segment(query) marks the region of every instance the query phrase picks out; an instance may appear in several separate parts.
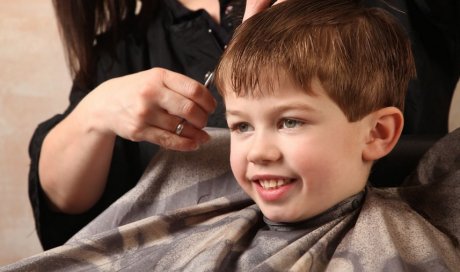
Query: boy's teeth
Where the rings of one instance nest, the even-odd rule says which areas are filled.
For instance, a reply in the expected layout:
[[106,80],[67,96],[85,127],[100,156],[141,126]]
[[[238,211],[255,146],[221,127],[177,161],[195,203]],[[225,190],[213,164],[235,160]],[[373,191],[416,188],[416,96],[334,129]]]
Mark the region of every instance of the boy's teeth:
[[273,179],[269,180],[259,180],[259,184],[265,189],[275,189],[280,187],[291,182],[290,180],[282,179],[276,180]]

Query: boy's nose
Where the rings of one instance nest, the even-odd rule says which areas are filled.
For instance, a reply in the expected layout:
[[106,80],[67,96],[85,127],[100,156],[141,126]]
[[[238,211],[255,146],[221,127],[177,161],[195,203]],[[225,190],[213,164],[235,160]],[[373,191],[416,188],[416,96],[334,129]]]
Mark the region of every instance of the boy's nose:
[[266,164],[277,161],[281,158],[281,153],[277,145],[275,140],[271,137],[267,135],[263,135],[255,137],[254,138],[247,154],[247,161],[257,164]]

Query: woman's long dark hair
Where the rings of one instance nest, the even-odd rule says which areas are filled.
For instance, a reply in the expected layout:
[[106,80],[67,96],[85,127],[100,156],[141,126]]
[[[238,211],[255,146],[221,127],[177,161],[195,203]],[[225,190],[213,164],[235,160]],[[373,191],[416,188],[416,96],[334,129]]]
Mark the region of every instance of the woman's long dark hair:
[[[107,46],[114,46],[117,40],[131,27],[140,27],[140,25],[133,25],[136,14],[136,7],[138,10],[141,3],[141,8],[140,17],[153,14],[154,0],[141,0],[140,2],[135,0],[53,0],[53,4],[70,71],[73,78],[76,84],[84,86],[90,85],[94,81],[95,63],[94,46],[97,34],[106,33],[111,41]],[[110,51],[114,48],[106,48]]]

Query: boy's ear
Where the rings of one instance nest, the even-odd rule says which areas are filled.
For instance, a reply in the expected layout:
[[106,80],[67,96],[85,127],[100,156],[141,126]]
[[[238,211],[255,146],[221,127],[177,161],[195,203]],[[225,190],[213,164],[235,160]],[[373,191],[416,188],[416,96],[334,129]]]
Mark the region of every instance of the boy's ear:
[[402,131],[404,122],[403,115],[399,109],[395,107],[388,107],[377,110],[369,115],[369,128],[363,153],[363,160],[368,161],[375,161],[388,154],[394,147],[398,141]]

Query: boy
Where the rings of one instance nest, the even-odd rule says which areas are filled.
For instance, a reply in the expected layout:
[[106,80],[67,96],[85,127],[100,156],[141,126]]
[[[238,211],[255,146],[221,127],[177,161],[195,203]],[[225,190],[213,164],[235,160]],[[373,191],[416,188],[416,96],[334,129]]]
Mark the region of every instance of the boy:
[[[402,106],[408,82],[415,72],[409,43],[398,25],[385,13],[377,9],[368,9],[351,0],[288,0],[252,17],[238,29],[216,72],[216,83],[224,97],[231,134],[230,164],[237,182],[248,195],[231,187],[234,182],[225,172],[227,157],[226,133],[212,130],[213,141],[194,153],[164,152],[157,156],[139,184],[66,245],[7,267],[5,271],[27,271],[38,267],[44,271],[68,269],[119,271],[383,271],[425,270],[434,271],[454,270],[460,267],[458,244],[460,233],[458,191],[460,148],[457,143],[460,130],[438,144],[420,166],[427,174],[416,176],[408,188],[380,190],[365,186],[373,162],[388,153],[397,141],[403,127]],[[437,152],[443,152],[443,161],[433,163],[433,158],[441,158]],[[114,226],[124,225],[114,229],[106,226],[114,222]]]
[[[455,237],[452,241],[419,216],[426,211],[418,207],[422,201],[413,196],[424,190],[400,190],[400,197],[413,199],[404,204],[392,190],[382,191],[365,186],[373,163],[390,152],[399,139],[403,126],[403,105],[409,80],[415,76],[415,68],[408,38],[394,19],[382,10],[365,8],[359,1],[312,1],[291,0],[250,19],[238,30],[217,68],[215,83],[224,99],[231,136],[230,162],[232,170],[239,185],[258,205],[266,219],[267,224],[283,225],[304,224],[326,216],[342,216],[341,211],[362,205],[354,230],[349,232],[335,251],[328,265],[331,270],[338,270],[362,268],[366,271],[419,269],[446,270],[458,269],[459,262],[457,213],[450,211],[458,206],[458,200],[443,200],[450,205],[441,221],[450,221],[447,228],[437,225],[447,234]],[[432,202],[428,219],[442,218]],[[433,190],[433,196],[427,196],[426,203],[430,203],[428,199],[443,202]],[[310,270],[325,269],[317,263],[311,262]]]
[[[409,41],[396,22],[385,13],[376,9],[364,9],[352,1],[311,1],[307,4],[302,1],[294,1],[285,7],[269,10],[262,16],[251,18],[236,36],[232,44],[228,47],[216,72],[216,83],[226,103],[228,125],[231,130],[231,165],[238,183],[254,200],[268,219],[279,222],[299,222],[321,213],[342,201],[364,190],[373,162],[389,153],[399,139],[403,125],[402,109],[408,82],[415,74]],[[273,18],[277,22],[272,24],[266,18]]]

